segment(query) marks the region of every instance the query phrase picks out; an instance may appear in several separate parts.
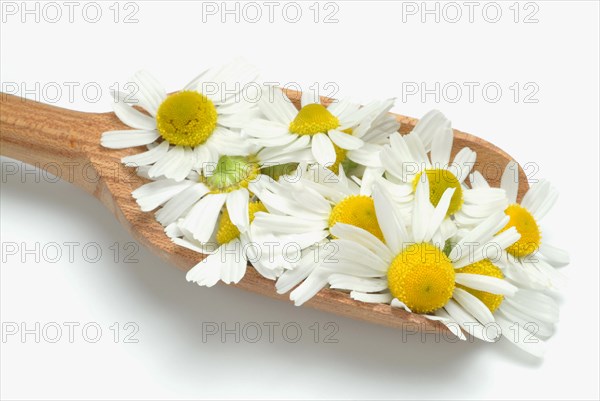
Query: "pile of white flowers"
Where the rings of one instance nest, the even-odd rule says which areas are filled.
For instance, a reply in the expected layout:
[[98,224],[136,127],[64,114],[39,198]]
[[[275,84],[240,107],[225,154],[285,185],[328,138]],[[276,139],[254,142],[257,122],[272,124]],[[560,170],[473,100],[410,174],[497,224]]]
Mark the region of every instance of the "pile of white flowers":
[[[138,89],[136,98],[115,92],[115,114],[131,129],[103,133],[102,146],[117,149],[133,147],[142,151],[123,158],[123,163],[137,168],[138,174],[151,181],[132,192],[142,211],[153,212],[173,242],[208,256],[188,272],[187,279],[203,286],[241,281],[249,263],[263,276],[274,281],[275,291],[287,294],[299,306],[326,287],[347,293],[357,301],[389,304],[443,323],[462,340],[467,334],[490,342],[502,336],[527,352],[540,356],[558,318],[558,306],[552,295],[565,281],[556,268],[569,263],[568,253],[543,242],[539,223],[557,200],[557,192],[546,180],[534,184],[518,203],[518,165],[513,161],[506,166],[499,189],[490,186],[474,166],[478,156],[470,148],[453,149],[453,131],[449,120],[437,110],[426,114],[408,135],[399,134],[400,123],[389,113],[395,100],[375,101],[362,107],[349,101],[334,101],[326,106],[310,92],[303,93],[299,110],[279,88],[258,85],[256,70],[242,61],[204,71],[180,91],[170,95],[145,71],[132,77]],[[246,99],[241,92],[250,85],[258,89],[254,100]],[[489,337],[489,325],[498,327],[497,336]]]

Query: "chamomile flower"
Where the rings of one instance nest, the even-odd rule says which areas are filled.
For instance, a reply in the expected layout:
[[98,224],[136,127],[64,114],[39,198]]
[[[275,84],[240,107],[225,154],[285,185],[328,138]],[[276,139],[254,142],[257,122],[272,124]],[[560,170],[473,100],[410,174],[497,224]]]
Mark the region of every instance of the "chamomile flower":
[[[556,289],[564,285],[565,277],[554,268],[564,266],[569,263],[569,256],[567,252],[543,241],[540,223],[556,202],[558,198],[558,192],[548,181],[542,180],[532,185],[523,198],[521,204],[517,203],[517,197],[519,185],[518,167],[515,162],[511,162],[507,166],[501,179],[501,186],[507,194],[509,206],[504,211],[511,218],[503,230],[514,228],[521,234],[521,239],[506,250],[506,256],[500,265],[508,277],[523,286],[534,289]],[[474,173],[471,180],[474,188],[490,188],[488,184],[481,174]]]
[[[359,227],[341,223],[336,224],[330,231],[335,238],[331,242],[337,246],[334,260],[318,265],[304,282],[291,293],[291,297],[298,305],[306,302],[328,283],[332,288],[350,291],[351,298],[364,302],[393,304],[435,320],[440,320],[445,324],[457,324],[473,336],[488,341],[494,341],[486,335],[484,326],[495,321],[491,313],[484,304],[469,293],[456,296],[458,285],[471,289],[505,295],[513,295],[517,288],[504,280],[486,275],[463,272],[458,270],[486,258],[486,249],[493,245],[504,249],[518,240],[519,234],[513,229],[494,235],[508,220],[502,213],[498,213],[473,230],[458,243],[451,247],[448,254],[444,253],[445,242],[440,235],[440,226],[445,217],[455,189],[447,188],[436,207],[429,201],[428,179],[418,183],[413,205],[412,225],[406,225],[399,209],[380,182],[374,183],[373,194],[376,216],[383,237],[377,236]],[[470,251],[466,252],[465,244],[479,244]]]
[[[170,224],[165,231],[174,243],[208,256],[192,268],[186,275],[187,280],[202,286],[210,287],[221,281],[226,284],[237,283],[244,277],[249,262],[251,262],[256,271],[264,277],[273,280],[281,273],[281,269],[273,268],[271,264],[263,263],[263,259],[268,260],[268,255],[264,252],[264,248],[252,240],[249,230],[241,232],[231,219],[226,209],[220,216],[219,223],[215,228],[208,242],[203,243],[190,236],[186,229],[181,227],[181,221]],[[247,210],[248,220],[252,223],[255,213],[266,210],[263,204],[258,200],[254,200],[249,203]]]
[[[405,214],[410,215],[410,207],[414,192],[419,182],[426,177],[429,183],[430,193],[430,200],[435,207],[447,189],[453,189],[454,193],[447,211],[447,217],[456,216],[464,217],[463,221],[468,220],[473,216],[490,215],[505,208],[508,205],[504,191],[496,188],[482,188],[475,190],[468,188],[464,183],[476,161],[476,153],[467,147],[462,148],[451,161],[450,159],[454,137],[449,121],[438,112],[429,114],[408,135],[393,134],[390,138],[390,143],[381,153],[381,158],[386,177],[389,182],[388,189],[400,194],[394,197],[404,208]],[[452,234],[455,229],[448,218],[441,228]],[[430,143],[430,152],[423,141],[423,138]]]
[[[132,100],[127,94],[119,92],[114,93],[115,99],[114,110],[119,119],[134,130],[109,131],[102,135],[101,144],[108,148],[118,149],[142,146],[149,146],[147,151],[122,158],[123,163],[135,166],[151,166],[148,172],[149,176],[154,178],[162,176],[180,182],[197,166],[201,166],[206,163],[215,163],[221,155],[238,155],[247,146],[240,138],[239,129],[255,116],[255,106],[244,100],[241,92],[246,84],[254,80],[258,75],[255,68],[240,61],[218,68],[208,69],[184,87],[182,91],[168,95],[164,88],[147,72],[141,71],[134,75],[133,81],[137,86],[137,92]],[[134,105],[140,106],[146,113],[137,110]]]
[[262,98],[258,103],[260,109],[266,117],[254,120],[249,123],[246,130],[250,136],[254,137],[257,144],[267,147],[285,145],[306,138],[310,139],[309,143],[315,162],[331,168],[337,173],[340,163],[355,163],[366,166],[379,165],[378,153],[382,144],[386,142],[389,135],[398,130],[399,124],[387,113],[393,104],[393,100],[371,103],[362,108],[348,101],[339,101],[326,106],[322,105],[318,97],[311,91],[302,94],[300,111],[295,107],[279,88],[264,88]]
[[330,229],[338,222],[352,224],[365,229],[378,238],[384,238],[376,218],[373,200],[370,194],[370,185],[365,180],[361,186],[346,177],[342,166],[339,176],[319,165],[314,165],[306,169],[299,167],[296,174],[280,178],[279,182],[273,182],[262,187],[258,195],[270,213],[257,213],[253,226],[255,237],[263,238],[264,233],[268,233],[272,241],[278,244],[282,250],[287,249],[292,255],[283,254],[283,259],[289,262],[283,266],[286,270],[276,284],[276,288],[279,293],[284,293],[303,280],[316,265],[311,255],[318,259],[320,255],[327,254],[327,249],[323,249],[331,236]]
[[254,193],[258,193],[262,185],[272,179],[263,170],[293,160],[304,160],[308,152],[300,143],[291,145],[274,149],[265,149],[242,156],[221,156],[215,164],[206,166],[201,173],[194,171],[181,181],[162,178],[146,184],[131,193],[143,211],[151,211],[159,207],[155,219],[165,227],[181,219],[179,227],[187,236],[201,243],[209,240],[222,210],[225,205],[229,220],[241,231],[245,232],[249,225],[249,204]]
[[[545,342],[541,339],[549,337],[554,333],[554,325],[558,320],[558,303],[551,297],[538,291],[534,291],[519,287],[518,283],[508,280],[518,288],[517,293],[510,295],[495,294],[485,291],[477,290],[460,285],[456,286],[453,296],[459,302],[464,305],[476,303],[476,299],[485,305],[493,315],[502,337],[527,352],[538,357],[544,356],[545,348]],[[456,270],[457,273],[482,275],[501,279],[505,279],[504,273],[495,260],[484,259]]]

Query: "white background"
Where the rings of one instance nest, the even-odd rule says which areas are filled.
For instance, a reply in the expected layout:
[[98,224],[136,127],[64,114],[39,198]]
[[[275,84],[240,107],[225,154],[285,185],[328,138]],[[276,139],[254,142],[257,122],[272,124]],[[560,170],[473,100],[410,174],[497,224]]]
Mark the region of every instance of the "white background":
[[[79,5],[70,24],[64,5],[62,19],[54,24],[28,16],[4,14],[1,31],[1,79],[4,90],[13,82],[30,89],[56,82],[65,90],[57,101],[54,92],[29,94],[63,107],[88,111],[110,110],[109,86],[124,82],[139,68],[149,69],[173,92],[204,68],[242,55],[261,69],[264,81],[297,82],[304,88],[333,81],[339,88],[336,98],[350,96],[362,102],[377,98],[398,97],[396,112],[417,117],[437,107],[451,118],[455,127],[483,137],[500,146],[522,163],[535,162],[540,166],[535,178],[549,177],[561,192],[561,198],[543,224],[544,239],[569,250],[573,261],[564,271],[570,281],[562,300],[561,322],[544,361],[532,359],[507,344],[424,342],[416,334],[403,339],[401,332],[288,305],[224,286],[204,290],[186,282],[183,273],[163,263],[143,248],[136,253],[137,263],[114,262],[110,245],[117,242],[121,249],[133,240],[96,199],[65,183],[53,183],[44,174],[8,175],[10,159],[2,159],[1,230],[3,247],[10,241],[29,248],[53,243],[79,242],[72,264],[63,245],[63,258],[55,262],[5,254],[1,269],[1,321],[27,325],[78,322],[73,344],[64,325],[63,338],[55,344],[29,337],[9,336],[1,345],[1,396],[7,399],[52,398],[56,399],[277,398],[393,398],[598,399],[598,108],[598,2],[543,1],[518,5],[520,13],[516,24],[513,2],[498,2],[503,17],[493,24],[494,8],[482,15],[484,2],[479,3],[469,23],[468,8],[458,1],[463,18],[452,24],[456,9],[446,8],[437,23],[434,15],[404,14],[402,2],[338,2],[337,23],[325,24],[322,19],[335,8],[321,6],[318,24],[308,2],[301,2],[303,16],[297,24],[284,20],[281,6],[275,9],[274,22],[270,24],[265,6],[260,23],[236,22],[231,14],[223,24],[219,14],[203,19],[200,2],[138,2],[137,23],[122,24],[126,11],[121,3],[118,24],[109,3],[101,3],[102,17],[98,23],[86,22]],[[226,323],[230,328],[254,322],[266,328],[258,343],[213,336],[202,342],[203,322]],[[471,103],[465,85],[462,98],[453,103],[454,91],[438,99],[405,93],[412,83],[479,83]],[[102,98],[95,103],[93,90],[86,100],[79,89],[71,100],[64,82],[97,83],[103,88]],[[86,263],[81,254],[82,245],[97,242],[104,253],[97,263]],[[304,332],[297,344],[286,341],[280,327],[289,322],[296,322]],[[98,343],[86,342],[80,327],[92,321],[104,330]],[[483,96],[480,88],[491,81],[504,91],[496,103]],[[324,342],[326,322],[338,324],[337,343]],[[124,343],[126,322],[137,324],[136,343]],[[270,344],[265,322],[280,323]],[[110,326],[119,322],[121,336],[116,344]],[[310,328],[316,321],[321,329],[317,344]],[[518,82],[522,98],[514,100],[513,83]],[[526,103],[522,97],[537,87],[539,91]],[[522,22],[535,8],[534,24]],[[55,18],[54,10],[46,9],[48,18]]]

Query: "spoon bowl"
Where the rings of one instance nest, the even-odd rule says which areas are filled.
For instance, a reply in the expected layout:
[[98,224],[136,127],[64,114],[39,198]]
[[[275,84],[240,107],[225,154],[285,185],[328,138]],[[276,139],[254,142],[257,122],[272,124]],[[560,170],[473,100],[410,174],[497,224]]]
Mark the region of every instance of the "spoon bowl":
[[[99,199],[138,242],[149,248],[166,262],[186,272],[203,259],[202,255],[172,243],[152,214],[142,212],[130,193],[147,181],[137,175],[134,168],[123,166],[121,158],[144,151],[145,147],[116,150],[103,148],[99,143],[102,132],[129,129],[112,113],[85,113],[60,108],[7,94],[0,93],[0,154],[45,170],[81,188]],[[350,298],[348,294],[336,290],[324,289],[304,305],[343,316],[392,327],[436,331],[449,330],[442,324],[388,305],[363,303]],[[463,147],[469,147],[477,153],[477,161],[473,169],[480,171],[492,186],[499,186],[500,177],[505,167],[512,159],[507,153],[490,143],[473,135],[455,130],[452,157]],[[234,286],[266,296],[290,302],[287,294],[281,295],[276,293],[273,281],[263,278],[253,269],[248,269],[242,281]],[[401,124],[400,132],[404,134],[412,131],[418,120],[409,117],[393,114]],[[518,199],[522,199],[528,188],[526,175],[520,167]],[[295,91],[285,90],[286,95],[298,108],[301,94]],[[323,104],[331,103],[332,99],[322,99]]]

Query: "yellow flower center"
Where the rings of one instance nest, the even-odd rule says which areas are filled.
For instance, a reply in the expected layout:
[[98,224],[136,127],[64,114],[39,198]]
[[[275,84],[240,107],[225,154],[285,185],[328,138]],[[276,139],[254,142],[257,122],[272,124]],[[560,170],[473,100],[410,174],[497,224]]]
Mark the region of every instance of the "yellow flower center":
[[361,195],[353,195],[345,198],[335,205],[329,217],[329,228],[333,227],[337,223],[349,224],[363,229],[371,233],[382,241],[384,241],[383,235],[377,220],[373,199],[367,196]]
[[393,260],[388,271],[388,286],[392,295],[410,308],[414,313],[430,313],[444,306],[452,296],[455,286],[455,271],[449,258],[437,247],[428,243],[411,244]]
[[[489,259],[485,259],[456,270],[456,273],[478,274],[501,279],[505,278],[500,268],[496,267]],[[457,284],[457,287],[462,288],[476,297],[484,303],[491,312],[495,312],[504,300],[504,296],[474,289]]]
[[[462,206],[463,202],[462,187],[456,176],[451,171],[444,169],[426,169],[425,172],[429,181],[430,193],[430,200],[433,205],[437,206],[445,191],[450,188],[456,189],[453,195],[447,212],[447,217],[457,212]],[[413,180],[413,191],[415,190],[422,176],[422,172],[419,172]]]
[[201,93],[194,91],[183,91],[171,95],[166,98],[159,107],[157,113],[156,118],[157,128],[163,139],[174,145],[189,146],[193,147],[205,143],[210,137],[217,125],[217,112],[213,102]]
[[507,248],[507,252],[516,257],[523,257],[532,254],[539,248],[541,239],[541,233],[538,225],[531,213],[525,208],[518,204],[511,204],[504,212],[511,218],[507,224],[500,232],[505,231],[514,226],[521,236],[521,238],[515,243]]
[[242,188],[247,188],[250,182],[257,178],[260,172],[260,167],[251,157],[235,156],[221,156],[212,175],[207,177],[201,175],[200,181],[204,183],[211,189],[212,193],[227,193]]
[[296,117],[290,124],[289,128],[290,132],[300,135],[314,135],[318,133],[325,133],[332,129],[338,128],[340,124],[338,119],[321,104],[310,104],[305,106],[301,109]]
[[[226,208],[220,219],[217,231],[216,239],[219,245],[225,244],[239,237],[240,232],[236,226],[232,223],[229,214]],[[258,211],[267,212],[266,207],[259,201],[254,202],[249,202],[249,218],[251,223],[254,219],[255,215]]]

